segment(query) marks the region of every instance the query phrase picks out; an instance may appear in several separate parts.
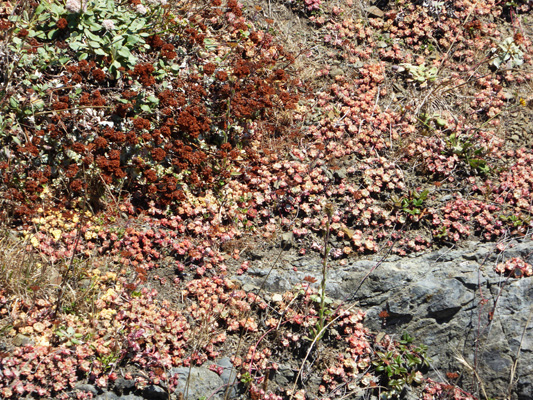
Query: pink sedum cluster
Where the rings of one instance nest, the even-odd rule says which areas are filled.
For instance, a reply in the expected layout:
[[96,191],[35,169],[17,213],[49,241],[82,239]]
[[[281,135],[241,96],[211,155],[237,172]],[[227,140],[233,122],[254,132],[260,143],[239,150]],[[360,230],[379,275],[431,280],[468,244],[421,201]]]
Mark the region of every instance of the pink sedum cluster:
[[533,266],[522,259],[518,257],[514,257],[503,263],[499,263],[495,268],[495,271],[500,274],[510,276],[515,278],[528,277],[533,275]]
[[306,6],[308,11],[318,10],[320,9],[321,1],[322,0],[304,0]]

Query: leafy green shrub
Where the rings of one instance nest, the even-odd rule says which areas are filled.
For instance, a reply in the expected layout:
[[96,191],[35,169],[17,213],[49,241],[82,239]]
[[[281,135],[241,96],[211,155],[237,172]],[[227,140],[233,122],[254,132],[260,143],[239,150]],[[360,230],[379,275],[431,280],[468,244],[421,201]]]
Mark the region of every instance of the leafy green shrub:
[[429,192],[428,190],[424,190],[419,192],[415,190],[409,190],[408,195],[401,197],[401,198],[395,195],[390,196],[395,208],[400,209],[404,212],[413,216],[418,215],[422,213],[424,207],[423,205],[428,196]]
[[381,374],[382,383],[386,390],[382,393],[386,399],[394,398],[400,395],[406,385],[421,384],[424,377],[420,371],[429,366],[429,360],[426,354],[427,347],[423,345],[415,346],[412,344],[414,340],[408,333],[404,332],[401,339],[392,350],[376,352],[377,360],[372,361],[376,372]]
[[432,82],[436,80],[438,72],[438,68],[434,67],[429,68],[422,64],[417,66],[408,63],[404,63],[400,65],[402,66],[411,74],[412,80],[418,83],[423,87],[427,86],[428,82]]
[[488,173],[490,169],[486,161],[482,158],[486,152],[483,148],[475,145],[469,137],[460,136],[453,132],[447,139],[447,143],[453,153],[457,155],[466,162],[471,169],[483,174]]
[[[273,110],[294,108],[299,95],[289,92],[291,77],[285,70],[294,59],[273,42],[270,36],[257,33],[242,24],[236,32],[238,43],[244,42],[248,50],[225,44],[216,37],[207,37],[211,29],[191,17],[185,25],[164,7],[154,11],[111,0],[95,0],[83,6],[75,0],[69,0],[66,4],[42,2],[32,12],[13,17],[18,23],[19,48],[27,52],[26,64],[13,67],[38,71],[18,84],[18,92],[30,92],[29,96],[14,95],[7,105],[8,115],[1,123],[0,144],[4,150],[0,155],[0,176],[11,214],[19,216],[31,214],[35,202],[43,200],[42,193],[46,190],[61,203],[66,202],[75,207],[83,203],[96,210],[127,192],[136,206],[146,208],[151,201],[162,209],[184,199],[187,193],[209,189],[219,190],[230,176],[233,162],[255,152],[247,145],[258,135],[280,134],[285,128],[275,124]],[[204,10],[202,16],[212,24],[224,23],[226,15]],[[39,50],[51,43],[61,43],[61,52],[39,55]],[[173,35],[154,35],[154,24],[160,27],[172,24]],[[41,77],[47,74],[61,76],[52,85],[43,86]],[[74,54],[80,62],[59,60],[57,56]],[[138,63],[139,50],[151,61]],[[232,3],[227,6],[238,13],[238,5]],[[222,58],[216,54],[222,47],[226,53]],[[272,54],[264,50],[276,48]],[[261,127],[254,123],[262,119]],[[7,162],[15,156],[16,162]],[[44,63],[45,56],[51,59]]]
[[154,24],[158,19],[156,14],[162,12],[159,6],[150,11],[140,4],[135,10],[126,3],[113,0],[96,0],[84,2],[83,7],[78,0],[70,0],[64,5],[57,1],[49,2],[44,0],[35,8],[32,18],[27,19],[22,16],[14,17],[21,28],[29,30],[28,38],[35,38],[42,41],[53,40],[64,40],[75,54],[76,59],[81,60],[93,57],[102,61],[105,60],[111,74],[117,79],[120,75],[119,67],[133,68],[137,61],[137,57],[131,52],[149,48],[144,39],[154,33]]
[[502,65],[506,68],[513,68],[522,65],[524,61],[523,59],[524,53],[517,43],[515,41],[513,37],[509,37],[499,44],[497,48],[493,48],[493,52],[497,55],[492,62],[492,65],[499,69]]

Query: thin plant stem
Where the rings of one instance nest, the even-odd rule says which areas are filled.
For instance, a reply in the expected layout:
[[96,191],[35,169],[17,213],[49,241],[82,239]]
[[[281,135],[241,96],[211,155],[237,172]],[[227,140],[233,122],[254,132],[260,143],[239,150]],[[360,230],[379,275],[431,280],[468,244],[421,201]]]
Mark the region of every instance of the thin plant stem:
[[52,319],[55,319],[60,308],[65,287],[67,280],[70,276],[72,269],[73,265],[73,261],[76,254],[76,250],[78,246],[81,235],[81,221],[79,221],[76,226],[77,234],[68,267],[63,277],[63,280],[60,285],[57,298],[54,309],[52,313]]
[[328,217],[326,225],[326,229],[324,235],[324,247],[322,269],[321,292],[321,300],[319,312],[319,323],[318,327],[317,332],[321,332],[324,326],[325,312],[325,306],[327,273],[328,255],[330,249],[328,245],[329,241],[330,233],[330,228],[333,212],[333,206],[329,203],[325,206],[325,211]]

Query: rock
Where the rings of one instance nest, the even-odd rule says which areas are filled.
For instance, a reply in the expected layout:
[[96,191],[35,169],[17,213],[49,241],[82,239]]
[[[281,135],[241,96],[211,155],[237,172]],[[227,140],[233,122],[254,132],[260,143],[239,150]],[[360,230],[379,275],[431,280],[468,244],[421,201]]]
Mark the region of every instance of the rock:
[[223,368],[223,372],[220,376],[226,388],[224,388],[224,393],[228,387],[232,389],[229,390],[229,397],[231,398],[237,396],[237,386],[239,382],[237,378],[237,371],[233,368],[233,364],[231,362],[230,358],[224,357],[217,362],[217,365]]
[[33,340],[29,337],[22,334],[18,334],[13,338],[12,342],[13,344],[14,345],[18,347],[35,344],[34,343]]
[[341,180],[346,178],[347,176],[347,169],[344,167],[342,167],[335,171],[334,172],[333,174],[335,178]]
[[[519,279],[503,278],[494,272],[493,266],[512,257],[522,257],[526,262],[533,263],[533,240],[516,240],[508,243],[504,254],[495,251],[495,243],[470,242],[461,247],[443,248],[406,257],[389,256],[361,283],[370,270],[379,263],[380,257],[363,260],[354,260],[341,267],[331,260],[326,284],[328,296],[338,300],[353,299],[366,314],[365,326],[376,332],[382,331],[397,338],[405,331],[415,338],[415,342],[429,346],[428,353],[432,360],[432,365],[441,376],[448,371],[463,371],[466,379],[463,387],[475,387],[467,367],[457,360],[458,355],[471,366],[477,358],[477,372],[484,381],[488,396],[495,397],[507,392],[510,373],[518,354],[516,380],[512,400],[531,399],[533,390],[533,322],[526,326],[533,299],[533,277]],[[319,254],[310,253],[303,257],[283,256],[280,262],[283,268],[274,268],[268,276],[244,275],[237,277],[246,285],[255,285],[271,292],[282,292],[295,287],[307,276],[313,276],[320,282],[321,259]],[[273,379],[281,386],[288,378],[278,371]],[[379,314],[384,310],[389,313],[384,326]],[[431,372],[429,377],[442,381],[437,372]]]
[[293,383],[296,376],[296,374],[290,366],[282,364],[280,364],[278,369],[275,373],[274,378],[273,378],[276,383],[279,386],[283,388],[288,387],[290,383]]
[[281,303],[283,300],[283,296],[279,293],[273,294],[271,300],[275,303]]
[[179,375],[179,379],[175,394],[183,393],[184,397],[189,400],[198,400],[202,398],[209,398],[212,400],[222,400],[224,396],[225,388],[222,378],[214,372],[206,368],[200,367],[194,367],[192,368],[184,367],[172,368],[169,375],[173,376],[177,374]]
[[119,400],[145,400],[144,397],[137,395],[133,394],[129,394],[127,395],[123,395],[119,397],[116,398]]
[[333,180],[334,178],[334,176],[330,169],[323,165],[321,168],[324,173],[327,177],[328,179]]
[[253,292],[255,293],[256,292],[259,290],[259,287],[255,285],[251,284],[246,284],[242,286],[242,290],[248,293]]
[[468,262],[463,262],[459,267],[465,266],[462,274],[455,278],[464,286],[472,290],[476,290],[480,285],[485,285],[487,281],[486,277],[480,274],[476,273],[476,268],[471,266],[473,265]]
[[163,400],[167,400],[169,396],[169,394],[166,390],[159,386],[155,385],[148,385],[143,391],[143,397],[147,398],[148,399]]
[[503,90],[503,94],[504,100],[509,101],[511,101],[515,99],[515,95],[511,93],[504,91]]
[[367,12],[369,17],[379,18],[383,18],[384,16],[384,12],[376,6],[372,6],[368,8],[367,7],[366,12]]
[[[484,383],[489,397],[495,397],[500,393],[506,393],[510,374],[518,354],[519,359],[515,376],[517,380],[512,399],[529,399],[533,388],[533,323],[526,327],[533,298],[533,278],[503,280],[492,268],[496,263],[509,258],[521,256],[528,262],[533,245],[530,241],[526,243],[514,242],[502,258],[494,250],[494,244],[470,243],[460,249],[446,249],[389,262],[385,261],[371,274],[356,293],[355,298],[359,305],[367,314],[365,325],[375,331],[383,331],[397,337],[406,332],[415,337],[415,341],[429,346],[428,354],[433,360],[432,365],[439,371],[465,371],[464,377],[470,376],[465,365],[457,360],[458,355],[470,366],[477,359],[477,372]],[[336,276],[341,282],[343,296],[348,297],[353,294],[368,271],[368,267],[361,269],[357,260]],[[389,315],[385,326],[378,314],[385,309]],[[471,380],[462,386],[469,387]]]
[[79,383],[74,386],[75,391],[76,390],[79,390],[85,392],[89,392],[93,394],[95,397],[98,393],[98,389],[95,386],[90,384]]
[[417,400],[420,398],[416,392],[415,392],[411,386],[407,385],[406,385],[403,393],[402,394],[402,399],[409,400]]
[[117,400],[120,398],[115,393],[111,392],[105,392],[95,397],[94,400]]
[[294,239],[293,233],[291,232],[286,232],[282,234],[281,243],[282,248],[286,250],[290,249],[292,247]]
[[330,77],[335,78],[338,76],[344,76],[345,73],[343,69],[336,67],[335,67],[331,69],[329,73]]
[[234,277],[242,283],[242,287],[244,291],[248,292],[252,291],[257,292],[257,289],[262,287],[272,292],[282,292],[291,289],[295,280],[294,277],[299,276],[295,274],[291,277],[275,269],[263,271],[261,275],[255,273],[256,271],[251,272],[256,275],[246,274]]
[[129,380],[122,378],[118,378],[115,382],[114,389],[120,393],[124,392],[125,391],[131,390],[135,388],[135,380]]
[[79,283],[80,288],[83,289],[89,289],[93,283],[91,279],[82,279]]

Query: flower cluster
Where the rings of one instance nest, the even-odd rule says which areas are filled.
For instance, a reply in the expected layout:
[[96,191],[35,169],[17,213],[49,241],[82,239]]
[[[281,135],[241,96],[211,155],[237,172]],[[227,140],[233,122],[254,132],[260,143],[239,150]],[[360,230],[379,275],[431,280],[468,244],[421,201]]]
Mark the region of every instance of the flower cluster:
[[441,383],[436,382],[430,379],[427,379],[427,382],[424,388],[423,400],[431,400],[437,397],[443,397],[448,399],[459,400],[471,400],[475,398],[468,393],[453,385]]
[[308,11],[318,10],[320,9],[321,1],[322,0],[304,0],[306,6]]
[[[80,13],[82,10],[82,2],[79,0],[67,0],[65,7],[69,12],[76,13]],[[87,1],[83,1],[83,12],[87,12]]]

